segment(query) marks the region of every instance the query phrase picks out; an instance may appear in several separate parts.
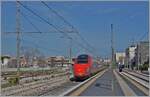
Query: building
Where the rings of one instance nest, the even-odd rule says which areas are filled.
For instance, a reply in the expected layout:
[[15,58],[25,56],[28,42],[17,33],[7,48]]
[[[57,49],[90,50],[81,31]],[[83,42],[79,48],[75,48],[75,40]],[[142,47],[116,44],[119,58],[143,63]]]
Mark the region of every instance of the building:
[[26,61],[25,57],[20,57],[20,67],[27,67],[27,59]]
[[11,57],[11,58],[8,63],[8,66],[6,67],[11,68],[17,68],[17,59],[15,57]]
[[133,69],[133,68],[135,65],[135,57],[136,51],[135,51],[137,47],[136,45],[132,45],[128,47],[125,52],[125,57],[126,55],[125,60],[125,67],[132,69]]
[[111,59],[107,58],[105,58],[105,60],[104,58],[102,62],[104,66],[105,63],[107,65],[111,63]]
[[67,59],[63,56],[50,56],[52,57],[48,57],[46,60],[47,64],[52,67],[57,66],[67,66],[68,62],[69,64],[69,59]]
[[2,67],[8,67],[8,64],[11,58],[11,57],[7,55],[5,56],[1,56],[1,61]]
[[[17,61],[16,57],[4,56],[2,58],[2,65],[5,65],[5,67],[10,68],[17,68]],[[24,57],[20,57],[20,66],[18,67],[26,67],[27,63],[26,59]]]
[[125,52],[119,52],[115,53],[115,60],[117,64],[121,64],[124,65],[125,63]]
[[142,65],[146,63],[147,62],[148,64],[149,60],[149,42],[147,41],[142,41],[137,44],[136,53],[136,58],[135,56],[137,67],[140,65]]

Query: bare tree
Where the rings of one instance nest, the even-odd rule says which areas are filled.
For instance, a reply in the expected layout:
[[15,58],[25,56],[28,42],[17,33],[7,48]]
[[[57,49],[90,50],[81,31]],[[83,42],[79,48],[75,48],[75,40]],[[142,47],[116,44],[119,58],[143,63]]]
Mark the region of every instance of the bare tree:
[[27,62],[27,67],[34,66],[32,65],[37,65],[40,63],[38,61],[40,60],[41,63],[41,60],[44,60],[40,58],[44,58],[44,57],[40,51],[39,52],[38,48],[27,48],[22,50],[24,51],[22,52]]

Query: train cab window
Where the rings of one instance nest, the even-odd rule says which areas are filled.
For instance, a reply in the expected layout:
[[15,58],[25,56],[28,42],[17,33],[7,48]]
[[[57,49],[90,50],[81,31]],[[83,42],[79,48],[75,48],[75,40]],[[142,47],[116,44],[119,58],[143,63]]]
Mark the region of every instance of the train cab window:
[[82,59],[81,61],[81,59],[76,62],[80,64],[81,63],[88,63],[88,60],[86,60]]
[[82,55],[78,56],[78,59],[87,59],[88,57],[88,55]]
[[79,57],[78,55],[77,62],[79,64],[88,63],[88,55],[80,55]]

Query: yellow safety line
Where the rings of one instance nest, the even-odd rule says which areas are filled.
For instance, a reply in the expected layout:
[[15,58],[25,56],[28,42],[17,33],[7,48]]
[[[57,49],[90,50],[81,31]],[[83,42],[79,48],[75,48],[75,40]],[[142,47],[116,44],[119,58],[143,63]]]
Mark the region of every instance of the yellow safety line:
[[[98,78],[101,76],[106,72],[106,70],[101,71],[100,73],[96,74],[96,76],[78,89],[70,94],[69,96],[79,96],[82,92],[85,91],[92,83],[95,82],[97,78]],[[107,69],[108,70],[108,69]]]

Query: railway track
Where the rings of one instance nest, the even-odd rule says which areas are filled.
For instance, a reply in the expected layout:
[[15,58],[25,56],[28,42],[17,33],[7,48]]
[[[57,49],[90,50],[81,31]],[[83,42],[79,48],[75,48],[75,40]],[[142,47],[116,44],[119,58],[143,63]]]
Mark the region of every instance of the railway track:
[[149,77],[150,75],[145,73],[143,73],[139,71],[132,70],[128,69],[125,68],[124,70],[131,72],[138,73],[139,75],[143,75]]
[[[90,79],[93,79],[91,78],[90,78],[86,80],[82,82],[83,81],[70,81],[59,86],[54,87],[54,88],[44,92],[38,96],[47,96],[51,95],[56,96],[62,96],[63,95],[64,96],[65,95],[74,89],[78,87],[79,87],[85,83]],[[105,69],[105,67],[101,67],[100,70],[101,71]]]
[[[102,68],[99,73],[98,73],[90,78],[82,82],[78,82],[70,81],[66,78],[69,76],[67,76],[60,78],[56,78],[52,80],[44,80],[40,82],[29,83],[25,86],[26,85],[18,87],[17,87],[11,90],[10,88],[9,93],[8,90],[2,91],[2,95],[9,96],[53,96],[79,96],[86,92],[84,91],[87,90],[96,82],[97,83],[98,81],[96,80],[101,78],[102,80],[101,76],[106,75],[105,71],[106,73],[106,70],[108,74],[109,69],[105,68]],[[117,80],[121,86],[120,86],[122,91],[125,96],[137,96],[140,94],[135,94],[139,91],[141,92],[146,96],[150,95],[149,94],[149,81],[146,76],[144,78],[144,75],[139,75],[133,72],[125,70],[122,71],[124,72],[119,72],[116,70],[114,70],[114,73],[117,79]],[[134,89],[131,87],[134,86],[138,89],[135,93],[135,89]],[[120,78],[118,77],[116,76],[120,76]],[[130,82],[131,84],[127,83]],[[101,83],[100,81],[99,83]],[[130,85],[132,84],[132,86]],[[108,91],[110,91],[109,89]],[[7,93],[5,93],[6,91]],[[143,76],[143,79],[142,77]]]
[[104,68],[100,70],[100,72],[86,80],[75,86],[62,94],[59,96],[78,96],[85,90],[95,81],[96,81],[96,79],[103,75],[108,69]]
[[[66,73],[62,73],[62,74],[53,75],[49,75],[40,77],[41,76],[32,78],[26,78],[26,80],[24,79],[22,79],[20,80],[20,84],[18,85],[13,86],[5,88],[2,88],[3,92],[8,91],[10,91],[15,90],[20,88],[25,87],[36,84],[41,83],[41,81],[42,81],[46,80],[44,79],[51,80],[58,78],[59,76],[63,76],[68,75]],[[25,83],[25,82],[26,81],[32,81],[30,83]],[[40,80],[38,81],[33,81],[34,80]],[[24,80],[24,82],[23,81],[21,80]],[[5,79],[4,81],[6,81]],[[52,78],[52,76],[53,76],[53,77]]]
[[2,95],[7,96],[32,96],[42,94],[40,93],[46,91],[46,90],[51,88],[55,86],[58,86],[68,81],[68,80],[67,76],[63,77],[65,76],[61,77],[57,77],[50,80],[43,80],[35,82],[22,85],[20,85],[17,87],[5,89],[2,90]]
[[60,95],[64,92],[73,87],[79,84],[81,82],[75,82],[70,81],[66,82],[62,84],[59,86],[55,86],[52,88],[45,91],[38,95],[39,96],[56,96]]
[[[83,86],[85,88],[93,82],[101,75],[106,71],[106,68],[102,68],[101,67],[100,72],[88,79],[83,82],[78,82],[70,81],[68,78],[68,76],[57,77],[50,80],[50,79],[34,82],[18,86],[11,88],[3,89],[2,91],[2,95],[5,96],[47,96],[54,95],[52,96],[65,95],[69,95],[66,93],[70,93],[67,91],[73,92],[73,89],[75,89],[75,90],[81,86]],[[66,91],[68,92],[65,92]]]
[[141,74],[141,75],[134,72],[129,71],[127,70],[123,70],[123,72],[118,72],[123,78],[127,80],[133,85],[137,88],[143,93],[148,96],[149,94],[149,77],[146,76]]
[[150,76],[147,74],[145,74],[138,72],[125,69],[123,71],[127,73],[137,77],[146,81],[149,82],[149,78]]
[[[149,94],[149,90],[148,86],[149,82],[145,79],[142,79],[140,74],[139,77],[137,74],[133,75],[130,71],[130,73],[125,72],[121,72],[121,73],[114,69],[113,71],[115,78],[112,75],[112,77],[113,79],[114,78],[114,82],[108,84],[107,81],[111,78],[107,78],[108,77],[110,77],[109,75],[113,74],[111,73],[111,69],[108,69],[106,73],[105,70],[100,72],[98,75],[93,76],[93,78],[87,80],[74,87],[63,94],[63,96],[98,96],[109,95],[114,96],[118,95],[131,96],[148,96]],[[104,79],[107,79],[107,80],[103,82]],[[102,93],[105,92],[107,93]],[[118,82],[118,86],[117,84]]]

